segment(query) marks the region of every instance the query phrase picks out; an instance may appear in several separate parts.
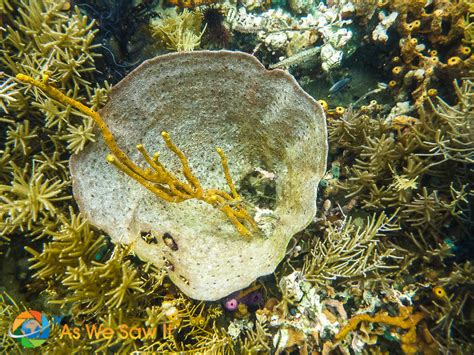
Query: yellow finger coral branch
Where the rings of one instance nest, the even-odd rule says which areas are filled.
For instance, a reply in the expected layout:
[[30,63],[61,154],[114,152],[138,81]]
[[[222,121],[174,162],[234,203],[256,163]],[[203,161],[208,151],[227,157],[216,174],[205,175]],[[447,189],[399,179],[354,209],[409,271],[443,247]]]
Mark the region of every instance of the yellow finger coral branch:
[[142,170],[132,162],[128,158],[124,152],[119,148],[111,132],[99,114],[95,111],[75,100],[67,96],[57,89],[48,83],[49,76],[45,73],[41,81],[36,80],[29,76],[20,73],[16,75],[16,79],[21,82],[29,84],[39,88],[52,98],[66,105],[69,105],[75,108],[82,113],[92,118],[99,128],[106,144],[114,155],[124,164],[133,171],[139,175],[143,174]]
[[136,181],[160,198],[168,202],[180,202],[194,198],[208,203],[223,212],[241,235],[247,238],[251,237],[253,233],[258,231],[258,227],[253,218],[245,208],[231,178],[225,154],[221,148],[216,149],[221,159],[226,181],[231,193],[216,189],[203,189],[199,181],[192,172],[187,158],[183,152],[174,144],[167,132],[162,132],[162,137],[168,149],[172,151],[180,160],[182,167],[182,171],[186,181],[181,181],[160,162],[158,152],[152,158],[141,144],[137,145],[137,149],[148,164],[148,168],[143,169],[136,165],[117,144],[112,133],[98,112],[67,96],[48,83],[48,74],[43,75],[42,81],[36,80],[29,76],[20,73],[16,77],[18,81],[37,87],[43,91],[52,98],[62,103],[73,107],[93,119],[100,129],[106,145],[112,153],[107,156],[107,161]]
[[223,151],[219,146],[216,150],[219,155],[221,159],[221,163],[225,174],[226,181],[231,191],[232,195],[234,199],[239,200],[240,198],[233,183],[228,167],[227,160]]
[[183,173],[187,180],[193,185],[196,190],[195,193],[196,197],[198,196],[202,196],[202,188],[198,180],[191,171],[188,161],[186,157],[182,151],[172,142],[167,132],[162,132],[162,136],[168,148],[177,155],[180,160],[183,167]]
[[177,187],[174,182],[178,180],[174,175],[167,171],[161,163],[157,159],[155,160],[150,157],[143,145],[139,144],[137,148],[144,158],[149,165],[155,170],[154,174],[150,171],[147,172],[149,176],[149,180],[151,180],[155,183],[163,184],[167,184],[172,192],[183,199],[187,199],[192,198],[192,190],[189,186],[185,184],[181,184]]
[[107,156],[106,160],[110,163],[133,179],[137,181],[156,195],[161,198],[169,202],[180,202],[185,201],[177,196],[173,196],[171,192],[167,189],[162,187],[158,188],[152,183],[148,181],[140,175],[136,174],[125,166],[121,161],[117,161],[116,157],[111,154]]
[[389,316],[388,314],[382,313],[378,314],[373,317],[367,314],[360,314],[353,317],[348,322],[334,338],[338,341],[346,337],[349,332],[355,330],[361,322],[380,323],[405,329],[409,331],[401,337],[402,349],[405,353],[410,353],[414,345],[416,346],[417,340],[416,327],[419,322],[424,319],[425,315],[421,312],[412,314],[413,307],[400,307],[400,315],[396,317]]

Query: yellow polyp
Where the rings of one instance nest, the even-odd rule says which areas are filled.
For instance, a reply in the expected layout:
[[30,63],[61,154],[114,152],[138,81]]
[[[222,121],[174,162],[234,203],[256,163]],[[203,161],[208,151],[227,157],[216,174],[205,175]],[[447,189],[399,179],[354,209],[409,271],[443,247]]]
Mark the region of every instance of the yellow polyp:
[[449,67],[450,66],[456,66],[461,64],[462,62],[462,61],[459,57],[455,56],[450,58],[449,58],[447,63]]
[[178,203],[190,199],[198,199],[211,205],[223,212],[241,235],[249,240],[253,233],[259,230],[253,218],[243,206],[229,172],[226,156],[221,148],[216,149],[220,157],[227,184],[230,189],[230,194],[223,190],[213,189],[204,190],[198,180],[192,172],[185,154],[174,144],[166,131],[162,131],[162,136],[168,149],[177,155],[182,165],[182,171],[186,181],[182,181],[164,166],[159,160],[159,153],[155,153],[152,158],[141,143],[135,146],[149,166],[143,169],[130,160],[124,151],[120,149],[112,133],[98,112],[67,96],[48,83],[49,77],[48,73],[43,73],[41,82],[23,74],[17,74],[16,79],[21,82],[32,85],[40,89],[49,96],[65,105],[69,105],[84,114],[92,118],[99,128],[106,144],[112,154],[107,154],[106,161],[142,185],[158,197],[168,202]]
[[325,112],[327,112],[329,108],[328,103],[324,100],[318,100],[318,102],[322,107]]
[[447,299],[447,294],[444,288],[440,286],[437,286],[433,288],[433,294],[439,299],[443,300]]
[[393,74],[396,75],[400,74],[402,70],[402,67],[398,66],[397,66],[393,68],[392,71]]
[[430,88],[427,92],[427,93],[429,97],[433,97],[437,96],[438,92],[436,89],[432,88],[431,90]]
[[344,114],[345,110],[343,107],[336,107],[335,111],[336,113],[336,114],[340,115]]

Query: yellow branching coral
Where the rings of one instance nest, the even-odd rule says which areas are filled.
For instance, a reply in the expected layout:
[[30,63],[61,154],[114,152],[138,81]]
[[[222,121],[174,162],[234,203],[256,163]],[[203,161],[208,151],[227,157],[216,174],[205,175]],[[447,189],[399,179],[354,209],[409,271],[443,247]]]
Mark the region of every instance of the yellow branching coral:
[[347,325],[343,327],[335,337],[337,341],[341,340],[346,337],[349,332],[355,330],[361,322],[380,323],[405,329],[408,329],[408,332],[401,336],[402,350],[406,353],[412,353],[416,352],[417,336],[416,331],[416,327],[419,322],[425,318],[425,315],[421,312],[413,314],[412,311],[412,307],[400,307],[400,316],[392,317],[385,313],[380,313],[374,316],[373,317],[367,314],[359,314],[350,319]]
[[45,73],[41,81],[36,80],[29,76],[22,74],[17,74],[16,78],[21,82],[29,84],[39,88],[52,98],[62,103],[73,107],[93,119],[100,129],[105,142],[111,153],[107,157],[107,161],[141,184],[157,196],[167,201],[176,203],[195,198],[205,202],[221,210],[229,219],[241,235],[248,238],[258,229],[256,222],[245,208],[231,178],[225,154],[221,148],[215,148],[221,159],[226,181],[230,189],[230,194],[222,190],[214,189],[204,189],[192,172],[185,154],[174,144],[167,132],[162,132],[162,136],[169,150],[176,154],[181,163],[185,182],[181,181],[178,177],[161,164],[158,152],[152,158],[141,144],[137,145],[138,150],[148,164],[149,168],[143,169],[130,160],[126,154],[117,144],[112,133],[98,112],[67,96],[48,83],[49,76]]

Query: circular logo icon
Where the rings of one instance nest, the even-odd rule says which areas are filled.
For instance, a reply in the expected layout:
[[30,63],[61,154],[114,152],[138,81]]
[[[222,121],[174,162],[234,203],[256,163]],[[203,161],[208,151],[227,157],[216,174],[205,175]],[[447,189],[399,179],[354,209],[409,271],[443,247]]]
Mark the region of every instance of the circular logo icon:
[[9,336],[17,340],[25,348],[34,348],[39,346],[46,341],[50,334],[50,323],[46,316],[37,311],[32,310],[26,311],[17,316],[8,332]]

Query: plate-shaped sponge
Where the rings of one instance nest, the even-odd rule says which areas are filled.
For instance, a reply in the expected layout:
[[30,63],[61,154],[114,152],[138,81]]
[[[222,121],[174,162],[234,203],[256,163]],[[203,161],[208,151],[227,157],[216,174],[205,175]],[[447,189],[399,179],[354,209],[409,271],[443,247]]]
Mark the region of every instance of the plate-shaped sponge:
[[[168,268],[171,280],[187,295],[195,299],[216,300],[247,286],[259,276],[272,273],[284,256],[290,237],[307,226],[315,215],[317,186],[325,171],[327,152],[327,134],[324,114],[318,103],[302,90],[292,76],[281,70],[267,70],[254,57],[244,53],[224,51],[201,51],[160,56],[145,62],[114,87],[109,101],[100,113],[114,135],[119,146],[139,165],[146,165],[136,148],[140,143],[151,153],[160,152],[160,161],[170,170],[182,177],[180,160],[166,148],[161,136],[161,131],[167,131],[173,141],[188,158],[192,171],[204,188],[228,189],[216,147],[221,147],[227,156],[232,179],[262,231],[248,240],[240,235],[224,213],[206,203],[193,199],[178,203],[172,203],[161,200],[137,182],[106,162],[108,149],[101,138],[70,159],[74,194],[84,215],[94,224],[109,234],[115,243],[133,244],[134,252],[142,259]],[[149,232],[151,237],[143,238]]]

